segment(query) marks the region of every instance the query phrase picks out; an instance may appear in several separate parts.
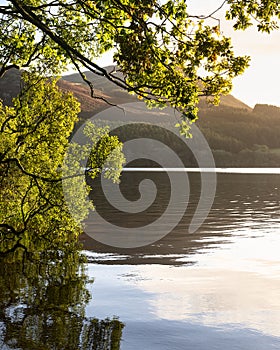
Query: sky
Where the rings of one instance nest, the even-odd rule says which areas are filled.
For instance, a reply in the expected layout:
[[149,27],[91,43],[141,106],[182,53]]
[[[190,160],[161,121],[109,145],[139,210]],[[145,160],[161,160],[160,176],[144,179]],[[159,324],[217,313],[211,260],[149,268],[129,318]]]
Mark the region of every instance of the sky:
[[[280,90],[279,86],[280,82],[280,30],[274,31],[270,35],[258,32],[256,26],[249,28],[245,31],[234,31],[231,22],[224,20],[225,8],[214,15],[221,20],[221,30],[223,34],[232,38],[232,42],[236,53],[240,55],[249,55],[251,58],[250,66],[242,76],[235,78],[233,85],[233,89],[232,94],[237,98],[252,107],[258,103],[275,105],[280,107]],[[211,13],[223,3],[223,0],[189,0],[189,13],[202,15]]]

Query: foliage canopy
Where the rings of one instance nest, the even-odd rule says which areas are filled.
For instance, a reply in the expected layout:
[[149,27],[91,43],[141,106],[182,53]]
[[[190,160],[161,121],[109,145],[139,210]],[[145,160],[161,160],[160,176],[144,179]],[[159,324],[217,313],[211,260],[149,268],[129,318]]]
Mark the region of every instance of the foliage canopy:
[[[194,120],[197,116],[196,105],[200,96],[212,96],[217,103],[219,94],[226,94],[231,90],[233,78],[242,73],[249,63],[249,57],[235,56],[230,39],[221,35],[218,21],[214,18],[218,9],[211,14],[203,16],[193,15],[188,11],[188,1],[184,0],[161,1],[155,0],[98,0],[94,1],[80,0],[7,0],[0,8],[0,23],[2,35],[0,40],[1,56],[0,60],[1,70],[0,75],[11,67],[30,67],[52,74],[61,73],[70,63],[79,71],[86,69],[103,76],[122,88],[143,98],[149,106],[163,106],[169,104],[182,112],[183,119]],[[234,28],[245,29],[255,21],[259,30],[269,32],[277,27],[277,19],[280,15],[279,0],[227,0],[222,2],[220,7],[227,6],[227,18],[235,21]],[[98,66],[95,62],[96,57],[113,48],[115,49],[114,60],[123,74],[123,78]],[[94,94],[94,83],[88,81]]]
[[[0,150],[0,247],[2,251],[13,251],[19,247],[33,250],[31,245],[42,239],[51,240],[53,244],[60,242],[67,242],[78,235],[80,230],[77,222],[82,222],[91,206],[85,202],[85,193],[71,193],[71,200],[80,204],[79,219],[75,221],[70,215],[64,198],[62,184],[64,166],[72,167],[77,155],[79,160],[83,160],[90,151],[94,154],[98,138],[104,140],[100,151],[104,156],[98,158],[91,156],[91,166],[100,170],[107,161],[112,165],[114,171],[107,171],[104,175],[114,181],[118,179],[124,159],[121,152],[121,144],[115,137],[109,136],[106,128],[98,128],[89,123],[85,132],[88,141],[82,146],[78,144],[67,145],[79,111],[79,104],[70,93],[61,92],[56,85],[56,80],[47,79],[26,73],[23,77],[24,84],[20,94],[14,101],[13,107],[6,107],[0,104],[0,133],[1,137]],[[74,181],[85,175],[85,171],[77,165],[78,173],[70,174],[74,177]],[[65,166],[64,162],[65,152],[69,147],[73,147],[70,152],[73,156]],[[99,172],[87,171],[91,177],[97,176]],[[113,150],[114,156],[108,157],[108,153]],[[9,236],[11,240],[4,240]]]

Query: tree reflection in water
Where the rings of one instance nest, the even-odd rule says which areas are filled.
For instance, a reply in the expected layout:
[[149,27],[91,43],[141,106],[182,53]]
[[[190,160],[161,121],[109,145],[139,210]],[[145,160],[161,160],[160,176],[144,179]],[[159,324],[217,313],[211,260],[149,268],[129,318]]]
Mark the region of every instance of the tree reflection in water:
[[85,260],[76,243],[72,242],[54,243],[51,239],[47,242],[40,240],[40,244],[34,244],[35,240],[23,240],[27,242],[33,242],[25,245],[19,244],[12,238],[7,244],[7,238],[0,243],[0,349],[47,350],[100,350],[119,350],[123,325],[117,318],[101,320],[85,317],[85,306],[91,297],[85,285],[90,282],[85,272]]

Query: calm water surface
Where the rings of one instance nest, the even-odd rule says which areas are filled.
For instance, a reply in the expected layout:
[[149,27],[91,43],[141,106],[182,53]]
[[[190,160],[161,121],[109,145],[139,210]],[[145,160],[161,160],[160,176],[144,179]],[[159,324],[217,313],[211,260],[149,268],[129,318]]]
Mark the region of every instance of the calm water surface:
[[[244,174],[218,173],[217,178],[217,191],[213,206],[204,224],[193,234],[188,233],[188,228],[198,203],[201,186],[200,173],[189,173],[190,195],[189,201],[182,199],[187,209],[181,221],[173,231],[162,239],[144,247],[124,249],[104,245],[84,234],[81,239],[88,261],[84,263],[79,251],[66,245],[54,250],[45,248],[52,246],[50,242],[34,241],[34,254],[7,254],[0,257],[0,350],[210,350],[280,350],[280,174]],[[97,211],[112,223],[123,227],[129,240],[129,228],[144,226],[148,223],[155,223],[155,231],[162,228],[156,219],[164,213],[168,203],[170,192],[168,176],[164,172],[130,171],[123,173],[120,187],[127,200],[134,201],[140,197],[138,185],[145,178],[149,178],[157,185],[158,193],[152,205],[141,213],[129,214],[115,210],[105,199],[98,181],[94,181],[92,193]],[[88,219],[86,230],[91,234],[97,232],[107,234],[106,227]],[[170,221],[176,216],[176,206],[169,214]]]
[[[200,174],[190,174],[191,193],[188,208],[184,217],[176,229],[164,238],[147,247],[128,249],[121,249],[103,245],[84,235],[82,239],[89,260],[88,273],[95,281],[88,286],[93,297],[86,308],[87,315],[102,318],[117,316],[125,325],[122,336],[121,350],[135,349],[168,350],[182,349],[223,350],[243,349],[262,350],[280,349],[280,175],[248,174],[218,174],[216,196],[211,212],[201,228],[194,234],[188,234],[188,225],[194,212],[200,193]],[[168,181],[163,173],[152,172],[148,176],[161,187],[157,199],[150,209],[140,214],[126,216],[114,210],[105,200],[97,183],[93,194],[97,210],[126,228],[144,224],[149,216],[150,221],[163,212],[169,194]],[[137,184],[148,175],[140,172],[123,173],[121,188],[125,196],[131,200],[138,199]],[[93,222],[87,222],[87,230],[96,230]]]

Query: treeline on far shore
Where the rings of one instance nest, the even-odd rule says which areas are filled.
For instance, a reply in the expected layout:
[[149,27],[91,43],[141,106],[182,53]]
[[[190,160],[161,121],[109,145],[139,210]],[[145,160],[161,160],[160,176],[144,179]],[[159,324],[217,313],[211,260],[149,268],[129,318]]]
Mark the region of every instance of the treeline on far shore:
[[212,150],[217,166],[222,167],[280,167],[280,108],[274,106],[257,104],[253,110],[225,107],[202,109],[200,115],[199,125]]
[[[201,108],[200,113],[200,118],[197,124],[208,142],[213,154],[215,161],[217,167],[280,167],[280,108],[267,105],[256,105],[253,110],[223,106],[207,108]],[[187,148],[185,144],[166,129],[168,123],[165,121],[156,127],[146,123],[135,125],[125,125],[114,132],[122,142],[136,138],[148,137],[164,143],[183,159],[184,166],[198,166],[191,150]],[[152,161],[145,160],[138,160],[137,166],[155,166]],[[170,166],[173,166],[171,159]]]

